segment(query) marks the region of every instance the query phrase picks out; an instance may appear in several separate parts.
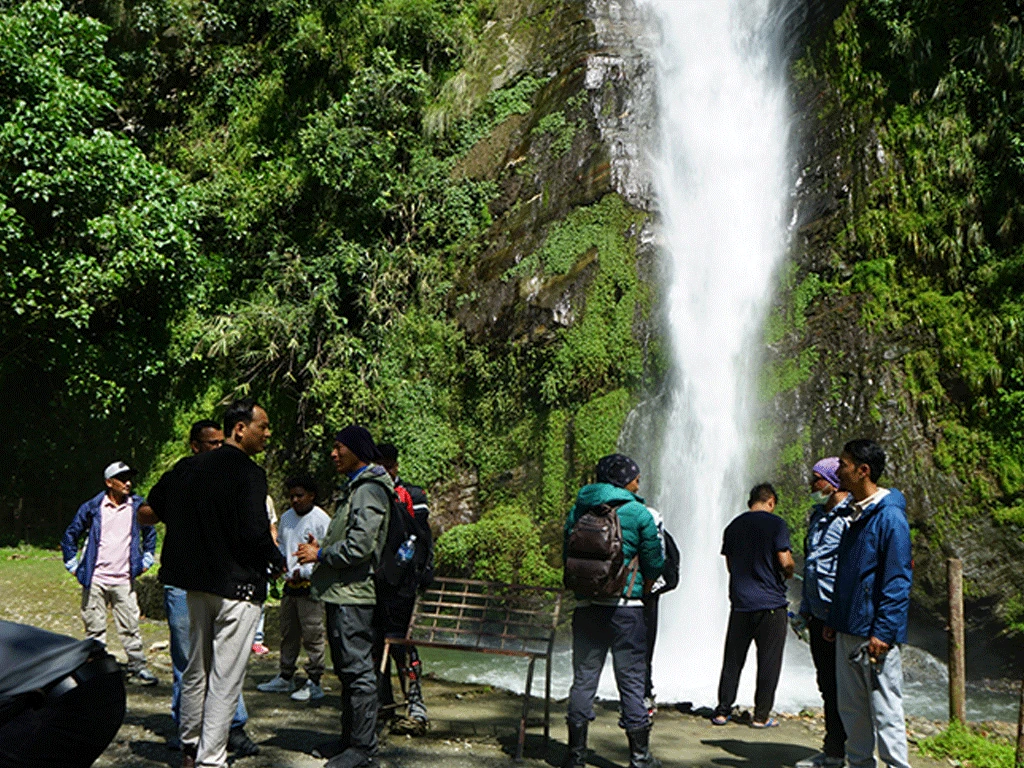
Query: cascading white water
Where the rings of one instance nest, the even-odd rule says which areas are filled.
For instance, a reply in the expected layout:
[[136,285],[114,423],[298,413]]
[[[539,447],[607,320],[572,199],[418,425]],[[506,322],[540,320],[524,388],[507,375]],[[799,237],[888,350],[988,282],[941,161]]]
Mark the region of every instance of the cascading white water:
[[[786,209],[791,184],[788,161],[791,114],[784,79],[772,65],[771,34],[764,34],[770,0],[646,0],[661,30],[657,61],[659,144],[653,164],[660,222],[660,244],[670,278],[666,311],[674,367],[669,418],[660,460],[658,505],[681,550],[680,588],[664,597],[654,668],[658,699],[708,705],[715,703],[728,610],[727,572],[719,553],[723,528],[744,506],[746,489],[762,474],[750,462],[754,443],[757,352],[778,269],[787,247]],[[804,690],[808,675],[800,674],[780,687],[780,705],[791,683]],[[739,702],[751,699],[753,670],[747,671]],[[813,682],[800,698],[813,703],[816,693]]]

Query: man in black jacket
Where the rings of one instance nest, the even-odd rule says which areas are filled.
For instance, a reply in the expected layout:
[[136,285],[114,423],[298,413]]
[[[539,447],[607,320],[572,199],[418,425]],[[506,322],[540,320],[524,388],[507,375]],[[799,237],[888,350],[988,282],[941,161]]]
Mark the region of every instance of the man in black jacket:
[[184,767],[225,765],[230,724],[243,683],[247,658],[266,595],[268,570],[279,574],[287,566],[271,535],[266,509],[267,484],[265,471],[250,459],[263,450],[271,432],[266,412],[251,400],[233,402],[225,414],[223,447],[182,460],[153,487],[149,500],[152,510],[166,525],[160,581],[186,590],[191,624],[189,661],[182,681],[180,725]]

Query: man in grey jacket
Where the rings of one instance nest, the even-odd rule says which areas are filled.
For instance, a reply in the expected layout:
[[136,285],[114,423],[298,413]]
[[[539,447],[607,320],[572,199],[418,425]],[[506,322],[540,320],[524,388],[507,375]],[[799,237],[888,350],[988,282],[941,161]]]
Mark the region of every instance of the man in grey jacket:
[[394,486],[389,474],[378,464],[380,453],[366,428],[352,425],[337,433],[331,456],[337,471],[349,479],[338,501],[332,521],[322,542],[312,540],[299,546],[295,554],[299,563],[316,563],[311,578],[311,597],[325,603],[328,638],[336,674],[342,683],[342,735],[338,753],[328,761],[327,768],[353,768],[369,764],[377,748],[376,721],[378,704],[376,676],[372,656],[373,637],[372,620],[376,598],[374,575],[385,541]]

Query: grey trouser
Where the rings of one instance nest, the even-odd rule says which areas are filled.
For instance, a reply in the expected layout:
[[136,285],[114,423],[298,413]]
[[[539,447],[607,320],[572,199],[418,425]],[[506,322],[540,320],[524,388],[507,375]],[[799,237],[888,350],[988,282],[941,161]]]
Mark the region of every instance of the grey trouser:
[[575,608],[572,619],[573,641],[572,655],[573,679],[567,706],[567,721],[570,726],[579,727],[595,719],[594,701],[607,654],[611,651],[615,678],[620,697],[620,711],[619,726],[628,731],[650,728],[651,721],[643,701],[646,671],[647,634],[643,606],[617,607],[593,605]]
[[281,632],[280,659],[280,673],[283,678],[290,679],[294,675],[301,645],[305,647],[308,655],[308,662],[305,667],[308,678],[319,685],[325,666],[325,648],[324,609],[321,603],[307,596],[285,594],[281,596],[280,607],[280,628]]
[[243,684],[247,660],[261,611],[261,605],[244,601],[232,600],[205,592],[187,591],[190,620],[190,650],[188,663],[182,679],[180,711],[180,737],[182,744],[197,747],[196,765],[217,768],[226,765],[229,731]]
[[377,680],[372,656],[373,638],[372,622],[374,607],[361,605],[341,605],[326,603],[327,630],[335,672],[342,684],[341,718],[342,746],[357,749],[367,756],[373,754],[377,747],[376,721],[378,706]]
[[146,668],[146,659],[143,649],[139,626],[140,611],[132,582],[115,585],[106,585],[93,582],[91,586],[82,588],[81,614],[87,638],[95,638],[106,645],[107,618],[105,609],[110,606],[118,636],[127,656],[129,670],[134,672]]
[[899,645],[894,645],[879,664],[872,665],[866,652],[859,652],[867,642],[866,638],[838,633],[836,639],[836,662],[837,696],[839,712],[846,734],[846,755],[850,768],[872,768],[876,765],[874,755],[876,732],[880,759],[892,768],[910,768],[902,694],[902,667]]

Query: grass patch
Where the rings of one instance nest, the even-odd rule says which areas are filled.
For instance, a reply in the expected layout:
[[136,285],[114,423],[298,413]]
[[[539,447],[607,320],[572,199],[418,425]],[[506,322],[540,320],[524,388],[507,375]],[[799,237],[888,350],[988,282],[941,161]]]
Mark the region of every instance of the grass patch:
[[947,730],[935,736],[924,739],[918,743],[921,752],[933,758],[951,758],[974,768],[1013,768],[1015,749],[1013,745],[975,734],[967,727],[957,721],[953,721]]

